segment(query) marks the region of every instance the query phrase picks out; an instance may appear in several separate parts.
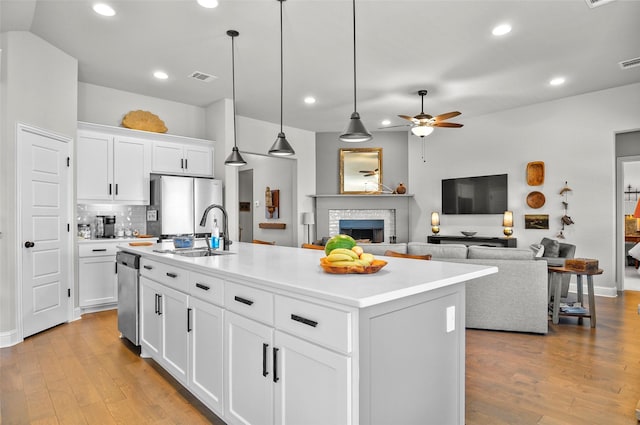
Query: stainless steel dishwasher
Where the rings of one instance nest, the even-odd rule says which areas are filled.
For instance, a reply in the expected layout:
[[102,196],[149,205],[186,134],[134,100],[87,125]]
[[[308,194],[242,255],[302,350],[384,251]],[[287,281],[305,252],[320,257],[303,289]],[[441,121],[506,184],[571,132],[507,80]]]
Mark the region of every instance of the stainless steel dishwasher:
[[134,344],[139,346],[139,271],[140,255],[122,251],[118,251],[116,255],[118,290],[118,329],[122,336],[126,338]]

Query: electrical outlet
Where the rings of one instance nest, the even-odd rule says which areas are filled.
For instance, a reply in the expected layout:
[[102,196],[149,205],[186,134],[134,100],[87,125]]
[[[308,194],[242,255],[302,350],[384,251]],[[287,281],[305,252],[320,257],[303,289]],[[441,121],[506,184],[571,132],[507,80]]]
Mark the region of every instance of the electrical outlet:
[[259,201],[255,201],[254,204],[254,205],[256,208],[260,206],[260,205]]
[[455,330],[455,306],[448,306],[446,310],[446,331],[447,333],[452,332]]
[[157,221],[157,210],[147,210],[147,221]]

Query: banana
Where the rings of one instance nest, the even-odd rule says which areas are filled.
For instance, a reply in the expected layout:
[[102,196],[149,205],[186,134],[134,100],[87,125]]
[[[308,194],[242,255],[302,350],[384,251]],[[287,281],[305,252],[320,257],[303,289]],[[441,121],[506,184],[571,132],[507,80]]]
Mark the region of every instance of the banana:
[[359,258],[358,254],[353,251],[349,249],[343,248],[336,248],[330,252],[330,255],[335,254],[344,254],[349,256],[354,259],[354,260]]
[[333,252],[337,250],[334,250],[326,257],[329,262],[339,262],[343,261],[354,262],[355,259],[351,256],[347,254],[343,253],[335,253]]
[[336,261],[331,263],[332,266],[353,266],[355,267],[362,266],[354,261],[350,261],[346,260],[348,261]]

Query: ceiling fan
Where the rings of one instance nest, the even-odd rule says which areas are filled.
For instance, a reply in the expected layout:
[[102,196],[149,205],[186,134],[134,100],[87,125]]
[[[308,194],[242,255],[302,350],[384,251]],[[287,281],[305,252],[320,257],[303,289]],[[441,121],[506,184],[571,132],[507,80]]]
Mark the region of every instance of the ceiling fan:
[[379,169],[377,168],[374,170],[361,170],[359,171],[361,174],[362,172],[364,177],[373,176],[378,174]]
[[[434,117],[424,113],[424,96],[427,95],[427,90],[419,90],[417,94],[421,96],[421,102],[422,106],[420,114],[415,116],[399,115],[398,116],[413,123],[411,130],[413,134],[423,137],[430,134],[433,130],[434,127],[438,127],[459,128],[463,126],[463,124],[447,122],[444,121],[462,114],[460,112],[454,111],[438,115]],[[397,128],[401,126],[393,126]],[[384,127],[388,129],[392,127]]]

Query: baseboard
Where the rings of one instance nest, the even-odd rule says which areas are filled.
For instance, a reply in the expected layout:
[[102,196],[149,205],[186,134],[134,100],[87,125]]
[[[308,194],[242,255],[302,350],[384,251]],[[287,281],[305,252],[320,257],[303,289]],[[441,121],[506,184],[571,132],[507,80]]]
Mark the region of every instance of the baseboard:
[[[611,297],[617,297],[617,288],[606,287],[594,286],[594,293],[596,296]],[[573,293],[577,293],[577,283],[570,283],[569,288],[569,292]],[[583,287],[585,296],[588,292],[586,282],[583,282]]]
[[80,308],[76,309],[80,311],[80,316],[83,314],[100,312],[103,311],[117,309],[117,304],[113,303],[115,304],[107,304],[96,306]]
[[0,348],[4,348],[12,346],[22,342],[22,339],[18,335],[17,329],[9,331],[0,333]]

